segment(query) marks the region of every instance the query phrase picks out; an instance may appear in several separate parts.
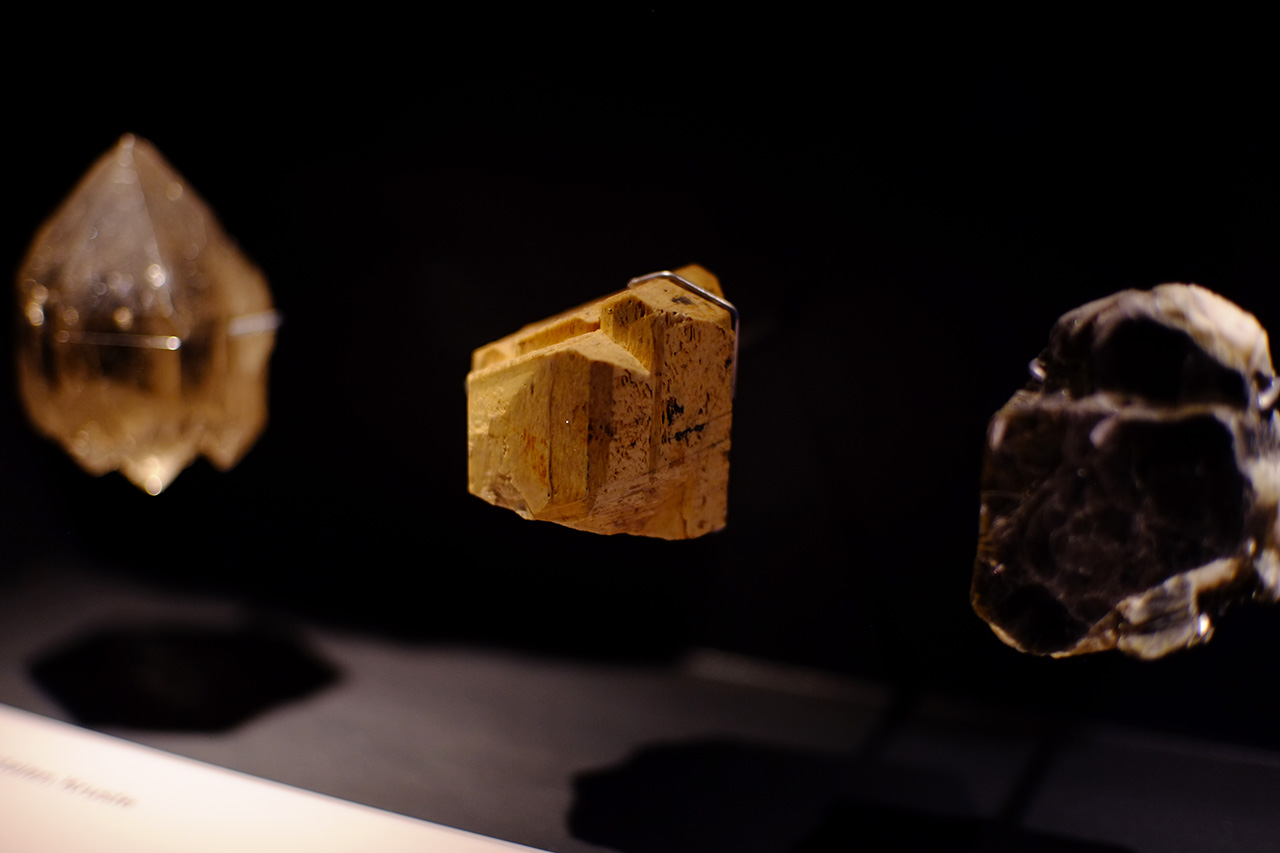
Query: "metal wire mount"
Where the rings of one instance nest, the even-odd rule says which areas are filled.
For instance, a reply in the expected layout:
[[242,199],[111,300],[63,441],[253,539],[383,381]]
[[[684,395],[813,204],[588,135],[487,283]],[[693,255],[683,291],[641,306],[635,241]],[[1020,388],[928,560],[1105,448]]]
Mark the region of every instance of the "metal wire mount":
[[632,278],[627,285],[629,289],[654,280],[667,280],[729,312],[734,336],[733,347],[733,366],[731,384],[731,397],[736,394],[736,387],[738,368],[738,358],[740,323],[739,312],[733,304],[687,279],[671,271],[663,270]]
[[[174,335],[151,335],[104,332],[85,332],[60,330],[54,335],[56,342],[98,346],[111,346],[176,351],[183,346],[182,338]],[[237,316],[228,321],[227,336],[231,338],[274,331],[281,325],[281,314],[272,310]]]

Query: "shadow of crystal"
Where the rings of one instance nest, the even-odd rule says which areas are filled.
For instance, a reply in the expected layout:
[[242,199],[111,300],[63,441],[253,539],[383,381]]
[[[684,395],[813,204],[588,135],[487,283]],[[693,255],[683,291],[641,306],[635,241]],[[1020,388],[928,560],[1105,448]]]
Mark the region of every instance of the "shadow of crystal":
[[230,730],[270,709],[309,696],[338,682],[340,672],[288,633],[256,626],[222,629],[181,626],[156,626],[147,628],[109,628],[85,634],[35,658],[28,666],[31,677],[81,724],[145,729],[215,732]]

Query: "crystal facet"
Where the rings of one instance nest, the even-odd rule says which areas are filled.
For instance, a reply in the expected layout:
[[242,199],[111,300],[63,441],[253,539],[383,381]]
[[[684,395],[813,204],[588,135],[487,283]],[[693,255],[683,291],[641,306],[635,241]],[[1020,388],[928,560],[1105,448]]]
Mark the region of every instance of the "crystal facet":
[[1275,410],[1280,387],[1271,363],[1266,334],[1256,319],[1225,299],[1194,285],[1168,284],[1147,292],[1125,291],[1069,312],[1056,323],[1046,350],[1032,365],[1032,381],[992,417],[983,474],[979,545],[972,587],[972,605],[1003,641],[1025,652],[1064,656],[1117,648],[1135,657],[1154,658],[1210,639],[1216,618],[1231,601],[1248,597],[1275,602],[1280,596],[1280,417]]
[[237,463],[265,426],[267,365],[273,347],[276,318],[265,278],[235,247],[206,205],[148,142],[127,135],[95,164],[35,238],[17,276],[19,312],[18,368],[21,399],[37,429],[61,444],[88,472],[98,475],[117,469],[146,492],[157,495],[200,453],[224,471]]
[[[726,521],[736,333],[729,311],[667,280],[640,278],[628,289],[532,325],[475,351],[467,381],[469,491],[490,503],[512,509],[524,518],[548,521],[595,533],[640,535],[668,539],[691,539],[724,528]],[[722,294],[716,277],[699,266],[678,269],[677,275],[718,298]]]

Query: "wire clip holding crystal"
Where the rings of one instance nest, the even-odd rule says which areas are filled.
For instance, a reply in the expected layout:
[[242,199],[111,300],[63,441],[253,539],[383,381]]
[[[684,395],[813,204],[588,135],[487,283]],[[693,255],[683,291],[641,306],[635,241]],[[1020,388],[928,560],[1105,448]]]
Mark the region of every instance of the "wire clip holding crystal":
[[[104,332],[75,332],[60,329],[55,335],[56,342],[96,346],[113,346],[174,351],[182,348],[182,337],[174,335],[151,335]],[[232,338],[272,332],[280,327],[282,319],[280,313],[273,310],[248,314],[233,318],[228,322],[227,336]]]
[[739,312],[733,304],[672,271],[663,270],[632,278],[626,287],[630,289],[654,280],[668,280],[729,312],[731,319],[734,338],[733,343],[733,368],[731,382],[731,397],[736,397],[736,383],[738,371],[738,358],[740,323]]

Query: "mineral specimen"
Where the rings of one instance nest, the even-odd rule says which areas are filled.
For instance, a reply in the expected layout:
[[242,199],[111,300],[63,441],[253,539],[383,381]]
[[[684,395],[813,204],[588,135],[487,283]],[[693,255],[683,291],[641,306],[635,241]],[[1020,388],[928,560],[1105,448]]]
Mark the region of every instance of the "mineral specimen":
[[1060,657],[1115,648],[1136,657],[1154,658],[1210,639],[1217,617],[1231,601],[1250,596],[1271,602],[1280,598],[1280,419],[1275,408],[1280,389],[1269,355],[1266,333],[1254,317],[1218,295],[1194,285],[1166,284],[1147,292],[1125,291],[1066,313],[1053,328],[1047,350],[1031,364],[1032,381],[991,418],[981,489],[980,537],[972,588],[972,605],[1003,641],[1023,651]]
[[[649,281],[533,325],[475,351],[467,382],[469,491],[491,503],[509,508],[526,518],[545,520],[601,534],[626,533],[670,539],[694,538],[725,526],[735,333],[728,311],[666,279]],[[701,267],[684,267],[676,273],[719,297],[717,279]]]
[[33,425],[63,446],[88,472],[99,475],[117,468],[144,491],[157,495],[201,452],[222,470],[232,467],[252,445],[266,422],[266,368],[274,341],[275,315],[265,279],[236,249],[205,204],[149,143],[127,135],[92,168],[36,237],[17,275],[19,310],[18,369],[21,397]]

